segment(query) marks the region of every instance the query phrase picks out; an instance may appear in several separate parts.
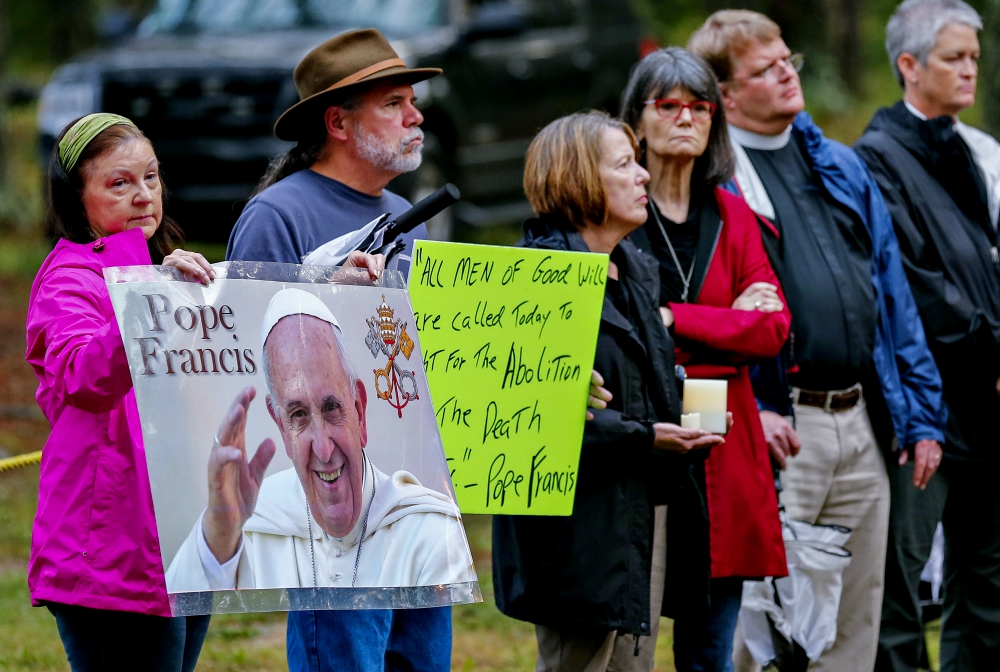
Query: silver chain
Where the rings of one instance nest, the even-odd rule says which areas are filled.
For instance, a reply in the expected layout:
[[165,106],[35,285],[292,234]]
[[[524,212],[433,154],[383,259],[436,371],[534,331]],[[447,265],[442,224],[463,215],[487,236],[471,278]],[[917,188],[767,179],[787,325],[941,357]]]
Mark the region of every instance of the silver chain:
[[657,205],[651,202],[651,209],[658,226],[666,242],[672,258],[677,268],[678,274],[683,285],[683,291],[681,297],[681,302],[686,303],[688,298],[690,286],[696,262],[696,257],[692,258],[691,264],[686,277],[670,239],[660,218]]
[[314,588],[318,587],[315,556],[313,536],[311,521],[311,512],[307,499],[306,504],[307,520],[312,566],[312,571],[314,584]]
[[373,485],[373,492],[365,517],[358,545],[352,582],[352,588],[355,586],[360,558],[361,549],[365,538],[370,510],[372,504],[377,491],[377,480],[374,471],[374,467],[369,463],[370,468],[371,466]]

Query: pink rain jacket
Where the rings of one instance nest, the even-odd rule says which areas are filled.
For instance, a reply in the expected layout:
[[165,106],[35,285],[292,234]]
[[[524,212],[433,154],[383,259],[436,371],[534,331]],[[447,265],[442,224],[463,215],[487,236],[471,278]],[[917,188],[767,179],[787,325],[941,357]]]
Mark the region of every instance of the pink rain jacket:
[[33,605],[48,602],[166,616],[170,615],[137,407],[125,350],[103,276],[104,267],[151,264],[144,233],[138,228],[82,245],[60,240],[43,264],[32,286],[27,321],[27,358],[39,380],[36,399],[52,427],[41,462],[38,508],[33,528],[28,580]]

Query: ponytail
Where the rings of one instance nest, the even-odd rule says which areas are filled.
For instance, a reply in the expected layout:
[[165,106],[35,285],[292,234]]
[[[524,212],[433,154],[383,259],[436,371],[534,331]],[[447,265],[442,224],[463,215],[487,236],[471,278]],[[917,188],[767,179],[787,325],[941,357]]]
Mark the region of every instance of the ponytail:
[[272,159],[267,170],[251,195],[252,198],[274,184],[294,173],[311,167],[319,158],[325,145],[325,141],[307,140],[300,140],[297,145],[287,152]]
[[[325,125],[317,123],[322,119],[318,119],[308,128],[304,129],[295,147],[271,160],[267,170],[251,195],[252,198],[274,184],[294,173],[311,167],[320,157],[326,144],[327,138]],[[346,112],[352,112],[362,107],[364,100],[364,91],[358,91],[334,103],[328,103],[328,107],[335,106]]]

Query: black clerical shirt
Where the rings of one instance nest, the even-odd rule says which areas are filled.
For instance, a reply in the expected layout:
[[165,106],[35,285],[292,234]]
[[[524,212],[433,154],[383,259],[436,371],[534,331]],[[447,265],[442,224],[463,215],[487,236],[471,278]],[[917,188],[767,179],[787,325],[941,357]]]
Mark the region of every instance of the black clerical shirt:
[[777,243],[768,245],[775,271],[781,283],[793,316],[792,329],[793,336],[792,359],[799,370],[790,376],[791,384],[804,389],[817,390],[843,389],[861,381],[872,367],[877,315],[874,289],[871,278],[872,252],[870,237],[859,218],[828,195],[813,172],[793,134],[787,145],[778,150],[745,149],[765,188],[776,212],[775,225],[781,234]]

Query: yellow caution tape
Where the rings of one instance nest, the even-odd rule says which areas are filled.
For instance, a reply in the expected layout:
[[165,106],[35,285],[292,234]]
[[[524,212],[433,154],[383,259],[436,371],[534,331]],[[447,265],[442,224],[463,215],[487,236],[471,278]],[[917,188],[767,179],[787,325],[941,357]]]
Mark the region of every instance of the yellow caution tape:
[[0,473],[40,463],[42,451],[36,451],[34,452],[25,454],[3,459],[0,459]]

